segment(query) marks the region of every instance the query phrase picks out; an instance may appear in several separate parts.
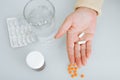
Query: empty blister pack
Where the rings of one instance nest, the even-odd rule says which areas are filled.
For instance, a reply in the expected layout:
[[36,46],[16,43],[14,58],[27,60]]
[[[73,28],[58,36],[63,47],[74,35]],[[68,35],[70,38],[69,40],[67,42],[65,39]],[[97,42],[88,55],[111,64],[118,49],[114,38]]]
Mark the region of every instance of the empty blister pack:
[[13,47],[13,48],[25,46],[36,41],[37,41],[37,39],[32,30],[32,27],[28,25],[19,25],[17,18],[7,18],[7,23],[9,36],[11,47]]

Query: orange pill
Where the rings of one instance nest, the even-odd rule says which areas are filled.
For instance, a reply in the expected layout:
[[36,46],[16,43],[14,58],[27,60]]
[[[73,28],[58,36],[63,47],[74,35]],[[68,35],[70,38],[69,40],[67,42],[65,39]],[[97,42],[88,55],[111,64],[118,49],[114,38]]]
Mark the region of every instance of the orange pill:
[[77,65],[75,64],[72,65],[75,67],[77,67]]
[[84,78],[86,76],[83,74],[81,74],[81,78]]
[[71,74],[71,78],[74,78],[78,76],[77,69],[78,71],[78,68],[76,64],[69,64],[68,67],[68,73]]
[[76,73],[74,73],[74,76],[77,77],[79,75]]
[[68,71],[72,69],[68,67]]
[[69,64],[68,67],[72,67],[72,64]]
[[75,68],[71,69],[74,71],[75,71]]
[[68,71],[69,75],[70,74],[74,73],[72,71]]
[[78,69],[79,68],[74,68],[74,71],[77,71]]
[[72,67],[69,69],[74,70],[74,68]]
[[75,67],[76,72],[78,69],[78,67]]
[[73,73],[77,73],[77,71],[73,71]]
[[72,74],[71,77],[74,78],[75,78],[74,74]]
[[72,71],[77,72],[78,70],[74,68],[74,70]]

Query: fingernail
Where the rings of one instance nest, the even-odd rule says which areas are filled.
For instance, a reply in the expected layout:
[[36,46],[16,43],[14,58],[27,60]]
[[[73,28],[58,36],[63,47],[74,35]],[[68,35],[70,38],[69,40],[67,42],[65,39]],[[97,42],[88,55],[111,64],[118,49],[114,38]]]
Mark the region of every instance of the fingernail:
[[84,61],[84,67],[87,63],[87,61]]
[[83,62],[82,65],[85,66],[85,62]]
[[54,38],[57,39],[58,37],[59,36],[55,35]]
[[82,66],[78,65],[78,69],[79,68]]
[[54,37],[56,39],[57,39],[55,35]]

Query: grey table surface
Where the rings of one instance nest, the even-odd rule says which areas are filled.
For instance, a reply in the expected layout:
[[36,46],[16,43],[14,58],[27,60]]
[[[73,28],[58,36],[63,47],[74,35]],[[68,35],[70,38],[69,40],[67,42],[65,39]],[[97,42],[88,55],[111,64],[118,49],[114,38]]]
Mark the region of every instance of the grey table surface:
[[[67,71],[67,66],[69,62],[67,56],[65,41],[65,36],[58,40],[53,41],[48,44],[42,45],[39,43],[32,44],[26,47],[14,49],[10,47],[6,22],[6,18],[10,17],[14,17],[19,14],[22,14],[22,10],[24,6],[28,0],[0,0],[0,80],[51,80],[72,80],[68,74]],[[97,28],[95,36],[93,43],[93,50],[91,58],[89,60],[87,65],[79,70],[79,73],[85,73],[85,77],[86,76],[84,80],[120,80],[120,34],[120,0],[105,0],[104,3],[102,10],[102,14],[98,19]],[[59,27],[62,23],[66,16],[72,12],[76,0],[50,0],[54,5],[56,9],[56,26]],[[32,70],[27,66],[25,62],[25,58],[28,53],[34,50],[36,50],[42,52],[45,58],[46,66],[44,70],[42,71],[36,71]],[[73,79],[78,80],[78,78]]]

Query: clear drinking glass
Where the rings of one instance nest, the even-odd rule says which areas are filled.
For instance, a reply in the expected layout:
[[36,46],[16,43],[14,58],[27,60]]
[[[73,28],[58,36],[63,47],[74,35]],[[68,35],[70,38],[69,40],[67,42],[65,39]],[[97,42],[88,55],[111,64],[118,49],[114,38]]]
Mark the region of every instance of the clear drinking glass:
[[38,37],[40,41],[41,40],[49,39],[53,38],[53,36],[56,31],[55,28],[56,30],[55,25],[55,8],[52,3],[48,0],[30,0],[25,6],[23,11],[23,15],[28,24],[31,25],[34,31]]

